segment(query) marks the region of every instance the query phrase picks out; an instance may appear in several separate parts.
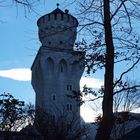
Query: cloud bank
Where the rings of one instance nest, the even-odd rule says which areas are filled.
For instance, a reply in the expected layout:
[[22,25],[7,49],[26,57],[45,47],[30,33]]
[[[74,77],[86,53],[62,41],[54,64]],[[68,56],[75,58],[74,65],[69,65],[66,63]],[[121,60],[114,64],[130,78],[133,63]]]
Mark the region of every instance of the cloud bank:
[[94,78],[92,77],[93,78],[86,77],[82,77],[80,81],[80,85],[82,88],[85,84],[87,87],[94,88],[101,88],[101,87],[103,84],[103,80]]
[[[10,78],[11,79],[21,81],[30,81],[31,79],[31,70],[28,68],[13,68],[15,69],[4,70],[0,70],[0,77]],[[98,88],[102,87],[100,86],[103,85],[103,81],[101,79],[97,79],[93,78],[82,77],[80,81],[80,86],[83,87],[85,85],[87,85],[87,87]]]
[[14,69],[4,70],[0,70],[0,77],[3,77],[15,80],[22,81],[30,81],[31,79],[31,72],[29,68],[16,68]]

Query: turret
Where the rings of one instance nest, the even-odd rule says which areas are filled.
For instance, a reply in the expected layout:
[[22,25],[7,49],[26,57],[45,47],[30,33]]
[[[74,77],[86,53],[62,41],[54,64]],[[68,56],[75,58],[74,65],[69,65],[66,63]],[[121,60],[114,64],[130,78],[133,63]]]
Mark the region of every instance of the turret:
[[41,17],[39,19],[37,22],[37,23],[39,30],[39,38],[41,42],[43,47],[54,48],[71,49],[71,50],[73,49],[73,45],[75,41],[76,37],[77,31],[78,22],[76,18],[71,15],[70,15],[68,10],[64,10],[66,11],[64,12],[58,8],[59,4],[57,4],[57,8],[53,11],[52,12]]

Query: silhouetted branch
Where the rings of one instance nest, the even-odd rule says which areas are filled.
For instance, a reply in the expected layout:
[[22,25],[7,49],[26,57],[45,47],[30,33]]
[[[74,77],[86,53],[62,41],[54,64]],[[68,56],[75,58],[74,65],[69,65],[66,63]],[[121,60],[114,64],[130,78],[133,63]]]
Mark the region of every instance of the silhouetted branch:
[[139,57],[135,63],[133,63],[133,64],[130,68],[121,74],[120,77],[116,82],[113,87],[113,88],[116,87],[116,86],[122,79],[124,75],[133,69],[136,65],[136,63],[137,65],[140,60],[140,59]]
[[113,95],[114,95],[123,91],[132,90],[138,88],[140,88],[140,85],[133,85],[135,86],[130,86],[125,88],[124,86],[123,88],[119,90],[114,92]]

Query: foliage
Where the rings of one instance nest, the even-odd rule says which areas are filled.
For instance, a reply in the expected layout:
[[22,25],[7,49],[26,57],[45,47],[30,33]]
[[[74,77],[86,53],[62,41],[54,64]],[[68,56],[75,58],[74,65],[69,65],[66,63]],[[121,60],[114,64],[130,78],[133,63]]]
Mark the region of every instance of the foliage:
[[57,116],[55,119],[54,116],[52,114],[48,113],[47,113],[43,111],[39,108],[37,110],[37,115],[35,121],[35,126],[40,134],[44,137],[44,140],[48,139],[51,140],[56,140],[60,139],[67,140],[79,140],[79,138],[84,137],[86,138],[88,133],[88,127],[87,129],[85,125],[81,125],[79,118],[76,118],[74,113],[69,119],[68,113],[64,112],[57,114]]
[[6,131],[17,130],[23,122],[24,115],[24,111],[23,106],[24,108],[24,102],[14,98],[10,93],[4,93],[0,95],[0,130],[2,131]]
[[26,122],[29,126],[29,124],[33,125],[35,118],[35,106],[31,103],[27,104],[26,104],[24,108],[25,118],[26,118]]
[[[113,127],[114,122],[113,107],[113,96],[119,93],[123,93],[123,91],[127,92],[128,91],[132,92],[140,88],[140,83],[139,81],[133,85],[128,86],[128,82],[123,82],[126,75],[129,76],[129,72],[137,66],[140,60],[139,55],[140,55],[139,40],[139,35],[136,29],[136,22],[140,20],[140,12],[139,14],[140,7],[140,3],[138,0],[134,1],[130,0],[111,0],[113,1],[105,0],[83,0],[85,1],[73,0],[78,1],[79,7],[79,11],[78,16],[82,24],[80,26],[85,38],[77,43],[76,46],[78,49],[86,51],[86,68],[87,74],[94,73],[98,70],[101,69],[105,70],[103,100],[102,105],[103,117],[99,128],[96,136],[96,140],[105,139],[109,139],[110,134]],[[118,74],[115,73],[116,67],[119,67],[120,63],[124,66],[124,69]]]

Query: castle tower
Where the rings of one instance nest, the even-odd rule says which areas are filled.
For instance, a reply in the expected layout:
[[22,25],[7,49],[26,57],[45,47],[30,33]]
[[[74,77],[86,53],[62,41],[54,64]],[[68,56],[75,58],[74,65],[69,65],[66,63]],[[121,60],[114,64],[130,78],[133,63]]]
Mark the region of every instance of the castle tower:
[[76,37],[78,23],[77,19],[68,13],[68,10],[63,11],[59,9],[58,4],[56,9],[50,13],[40,17],[37,23],[39,29],[38,33],[39,35],[39,39],[42,45],[39,50],[37,55],[31,68],[32,72],[32,84],[36,94],[36,108],[39,108],[47,113],[51,114],[56,120],[59,116],[60,112],[64,112],[68,115],[70,120],[74,116],[80,119],[80,109],[79,102],[75,99],[68,97],[73,95],[73,91],[79,91],[80,89],[79,82],[81,77],[84,70],[83,63],[83,59],[84,53],[79,51],[74,51],[73,48]]

